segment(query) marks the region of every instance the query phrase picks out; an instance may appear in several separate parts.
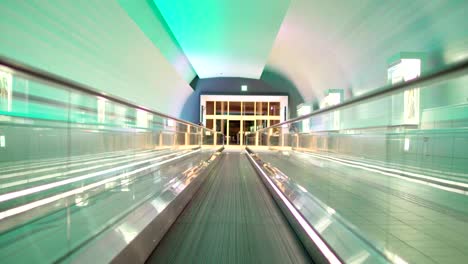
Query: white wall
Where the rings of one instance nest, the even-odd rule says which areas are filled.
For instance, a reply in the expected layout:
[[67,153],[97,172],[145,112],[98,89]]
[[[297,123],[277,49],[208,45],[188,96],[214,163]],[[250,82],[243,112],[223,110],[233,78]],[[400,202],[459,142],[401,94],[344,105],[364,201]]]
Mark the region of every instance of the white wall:
[[377,0],[347,0],[343,1],[317,0],[293,0],[274,44],[266,67],[271,71],[279,72],[292,81],[307,102],[323,98],[325,90],[336,88],[351,89],[355,96],[387,84],[387,60],[399,52],[426,52],[428,61],[427,69],[431,70],[468,58],[468,18],[468,1],[460,0],[438,1],[416,0],[399,1]]
[[50,1],[30,1],[4,0],[0,3],[0,56],[8,57],[76,81],[147,107],[175,116],[179,116],[183,104],[192,92],[192,88],[182,78],[115,0],[73,1],[54,0]]

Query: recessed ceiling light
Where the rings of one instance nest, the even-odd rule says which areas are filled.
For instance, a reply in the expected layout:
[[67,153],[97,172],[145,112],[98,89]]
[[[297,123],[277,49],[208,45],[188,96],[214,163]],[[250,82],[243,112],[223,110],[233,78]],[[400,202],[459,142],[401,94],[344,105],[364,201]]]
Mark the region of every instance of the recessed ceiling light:
[[245,92],[248,91],[248,86],[246,85],[242,85],[241,87],[241,91]]

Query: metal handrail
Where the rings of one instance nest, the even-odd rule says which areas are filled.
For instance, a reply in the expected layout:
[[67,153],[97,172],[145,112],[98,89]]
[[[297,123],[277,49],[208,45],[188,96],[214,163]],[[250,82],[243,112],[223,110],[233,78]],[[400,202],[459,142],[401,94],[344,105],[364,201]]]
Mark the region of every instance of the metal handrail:
[[134,108],[146,111],[162,117],[174,120],[180,123],[200,128],[216,133],[221,134],[220,132],[192,123],[188,121],[177,118],[140,105],[137,105],[127,100],[98,90],[94,88],[58,75],[45,71],[29,65],[24,64],[6,57],[0,56],[0,68],[3,66],[11,70],[13,74],[29,77],[43,81],[49,82],[54,84],[71,88],[93,95],[97,96]]
[[421,76],[415,79],[406,82],[402,82],[392,85],[387,85],[356,97],[339,104],[314,111],[311,113],[288,120],[282,122],[265,128],[260,129],[254,132],[259,132],[273,128],[303,120],[326,112],[330,112],[366,100],[398,91],[404,91],[413,88],[417,88],[414,86],[424,86],[430,84],[437,83],[441,79],[448,76],[452,78],[457,76],[467,70],[468,70],[468,59],[461,62],[453,64],[447,67]]

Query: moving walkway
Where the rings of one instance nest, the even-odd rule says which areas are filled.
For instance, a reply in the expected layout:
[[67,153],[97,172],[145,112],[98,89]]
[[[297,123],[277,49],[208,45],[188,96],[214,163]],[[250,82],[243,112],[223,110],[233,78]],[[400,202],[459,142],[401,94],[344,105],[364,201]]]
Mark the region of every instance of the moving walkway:
[[[9,102],[0,109],[0,257],[4,263],[39,263],[62,262],[78,263],[135,262],[160,263],[250,263],[255,262],[286,263],[460,263],[468,257],[468,245],[465,240],[468,224],[466,171],[468,142],[465,123],[468,119],[466,103],[451,104],[423,109],[419,126],[386,123],[394,112],[383,112],[374,127],[342,119],[377,104],[390,103],[407,89],[421,89],[421,94],[430,95],[433,89],[464,91],[459,85],[467,80],[466,62],[411,82],[381,89],[345,103],[251,133],[249,142],[261,145],[239,150],[224,149],[223,136],[214,131],[100,93],[90,88],[50,74],[2,59],[0,70],[15,80],[10,88]],[[439,113],[453,113],[447,117]]]
[[218,164],[210,174],[193,199],[187,206],[149,258],[148,263],[261,263],[311,263],[310,258],[272,198],[256,174],[254,168],[250,165],[245,153],[233,151],[223,154]]

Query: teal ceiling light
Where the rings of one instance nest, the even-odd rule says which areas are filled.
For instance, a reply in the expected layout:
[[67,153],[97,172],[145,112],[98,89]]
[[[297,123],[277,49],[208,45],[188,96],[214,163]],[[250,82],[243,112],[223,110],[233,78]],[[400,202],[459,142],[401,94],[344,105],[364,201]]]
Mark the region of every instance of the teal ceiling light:
[[248,0],[180,0],[176,1],[154,0],[155,3],[184,52],[200,78],[221,77],[231,77],[260,78],[281,24],[289,6],[289,0],[279,0],[275,1],[265,0],[252,1]]

